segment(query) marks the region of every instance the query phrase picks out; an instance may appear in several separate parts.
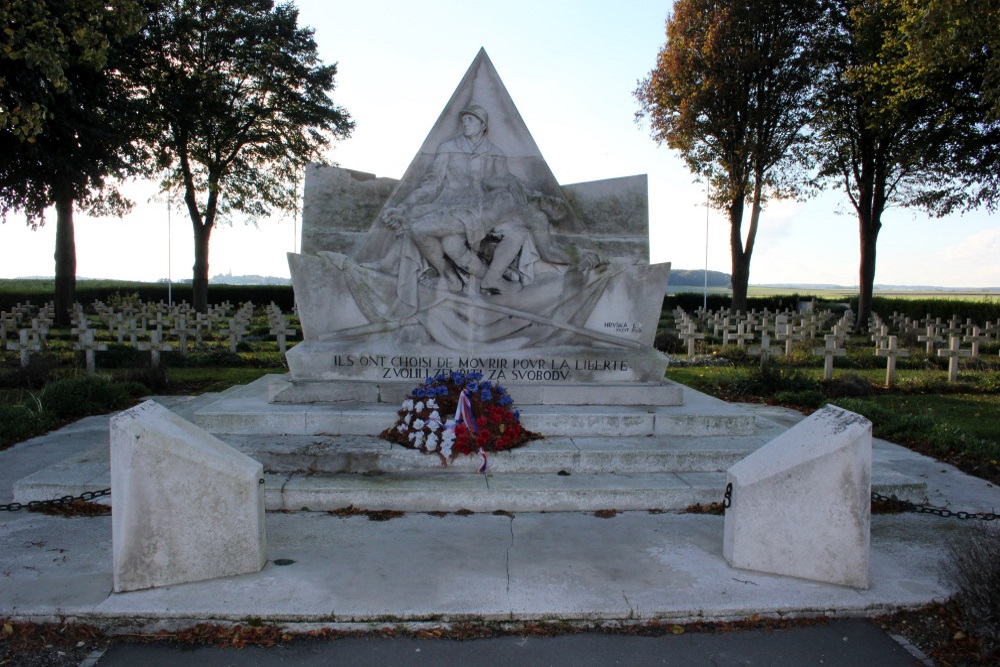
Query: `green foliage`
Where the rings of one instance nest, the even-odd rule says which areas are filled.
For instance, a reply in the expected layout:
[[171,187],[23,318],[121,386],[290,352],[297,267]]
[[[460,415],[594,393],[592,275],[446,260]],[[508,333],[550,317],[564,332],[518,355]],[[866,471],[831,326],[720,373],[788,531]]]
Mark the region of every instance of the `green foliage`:
[[873,311],[879,314],[882,318],[887,320],[896,312],[915,320],[927,317],[940,318],[945,322],[957,315],[962,322],[969,318],[983,326],[986,322],[1000,320],[1000,301],[994,300],[970,301],[959,301],[948,299],[914,299],[879,297],[873,297]]
[[50,354],[32,354],[29,359],[30,363],[27,368],[19,366],[10,370],[0,372],[0,388],[10,388],[41,389],[49,381],[56,371],[58,363],[54,356]]
[[112,381],[107,378],[95,375],[83,375],[53,381],[46,385],[38,397],[44,411],[61,419],[65,419],[106,412],[126,407],[132,399],[149,392],[146,387],[133,383],[124,384]]
[[108,177],[123,174],[128,162],[129,146],[136,137],[135,106],[121,72],[128,67],[126,41],[137,31],[142,15],[134,0],[73,0],[57,3],[27,0],[15,3],[0,4],[0,18],[7,17],[9,26],[0,35],[0,180],[0,211],[5,219],[9,210],[23,211],[32,224],[40,224],[45,209],[58,202],[77,201],[105,213],[110,207],[120,211],[123,201],[110,191],[107,197],[98,196]]
[[0,450],[13,443],[42,433],[56,426],[61,422],[93,414],[101,414],[127,407],[138,397],[149,392],[146,387],[139,384],[118,382],[105,377],[81,375],[51,381],[40,391],[24,391],[20,401],[13,403],[0,403]]
[[826,395],[832,398],[841,397],[854,397],[867,396],[873,393],[874,389],[869,381],[865,378],[859,375],[852,373],[843,373],[824,383],[824,388]]
[[725,369],[717,381],[717,386],[722,395],[731,400],[745,400],[771,396],[778,392],[791,392],[802,395],[803,398],[814,397],[814,393],[821,393],[818,384],[806,375],[795,369],[783,368],[771,362],[757,367]]
[[[767,309],[771,311],[797,310],[799,302],[816,301],[816,309],[830,308],[834,302],[805,295],[792,294],[790,295],[778,295],[762,297],[748,297],[747,302],[748,309],[761,311]],[[682,292],[665,296],[663,304],[663,313],[670,313],[678,306],[691,314],[702,307],[704,298],[701,293],[689,292]],[[708,294],[707,307],[711,310],[718,310],[730,307],[732,299],[730,295]]]
[[1000,141],[1000,59],[1000,0],[902,0],[903,20],[891,38],[906,55],[895,67],[884,67],[876,71],[877,76],[890,82],[896,91],[892,103],[904,106],[916,100],[945,100],[955,117],[961,119],[961,131],[952,143],[950,167],[963,183],[963,191],[942,204],[967,210],[984,205],[992,209],[1000,202],[1000,157],[995,149]]
[[7,134],[20,141],[30,142],[47,128],[48,122],[56,116],[51,106],[51,95],[68,92],[74,84],[74,71],[81,69],[100,71],[105,67],[113,41],[137,29],[140,16],[136,2],[119,0],[67,0],[57,3],[40,0],[19,0],[0,4],[0,24],[5,28],[0,34],[0,133]]
[[[137,295],[140,300],[146,302],[168,302],[168,286],[164,283],[148,283],[102,280],[78,281],[76,291],[77,300],[84,305],[98,300],[108,303],[117,298],[124,300],[130,299]],[[292,285],[212,285],[210,303],[215,304],[226,302],[238,304],[248,302],[261,305],[273,302],[285,311],[290,311],[295,305]],[[29,302],[38,305],[51,300],[55,283],[50,280],[0,279],[0,310],[10,310],[15,304]],[[192,294],[191,285],[172,285],[172,297],[174,302],[186,301],[191,304]]]
[[32,409],[28,404],[8,405],[0,404],[0,449],[10,444],[33,436],[45,431],[53,425],[54,421],[48,414],[36,409]]
[[775,392],[774,399],[779,404],[798,408],[811,409],[815,409],[820,407],[827,403],[827,398],[822,391],[815,389],[803,389],[801,390],[783,390]]
[[922,440],[931,433],[936,424],[935,419],[927,414],[909,414],[905,411],[896,409],[892,405],[859,398],[841,398],[835,402],[838,407],[863,415],[873,423],[873,436],[899,443],[907,443]]

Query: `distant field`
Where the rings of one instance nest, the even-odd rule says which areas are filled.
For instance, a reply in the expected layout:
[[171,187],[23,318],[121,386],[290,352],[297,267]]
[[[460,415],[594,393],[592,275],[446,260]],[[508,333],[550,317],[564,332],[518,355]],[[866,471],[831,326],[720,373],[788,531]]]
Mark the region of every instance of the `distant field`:
[[[1000,293],[983,291],[917,290],[876,290],[874,295],[889,298],[912,299],[935,299],[969,301],[984,301],[989,302],[1000,301]],[[835,299],[849,299],[858,295],[857,290],[843,289],[766,287],[750,286],[748,290],[748,296],[755,297],[788,296],[792,295],[809,296],[830,300]],[[684,293],[701,294],[705,291],[701,288],[689,286],[668,286],[667,295]],[[711,288],[707,289],[710,295],[731,294],[731,290],[724,288]]]
[[[1000,302],[1000,292],[976,291],[924,290],[876,290],[874,295],[889,298],[914,299],[936,299],[968,301]],[[763,297],[799,295],[805,297],[812,296],[828,300],[846,300],[857,296],[857,290],[839,289],[749,286],[748,293],[749,297]],[[0,279],[0,293],[30,295],[36,298],[54,293],[54,279]],[[123,293],[150,288],[166,290],[166,284],[130,281],[100,280],[85,280],[77,280],[77,290],[98,290],[117,291]],[[682,285],[676,286],[668,284],[666,294],[671,295],[684,293],[703,294],[704,290],[701,286]],[[722,287],[708,287],[709,295],[730,295],[732,290]],[[183,294],[190,291],[190,285],[174,284],[175,294]],[[209,290],[224,290],[238,286],[213,284]]]

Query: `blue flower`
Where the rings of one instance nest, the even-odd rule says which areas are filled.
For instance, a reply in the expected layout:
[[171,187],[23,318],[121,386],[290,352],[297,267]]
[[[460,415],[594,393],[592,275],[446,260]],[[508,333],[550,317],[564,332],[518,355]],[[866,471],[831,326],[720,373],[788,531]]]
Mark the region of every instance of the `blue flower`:
[[440,386],[436,388],[436,394],[439,396],[446,396],[449,394],[449,390],[447,386]]
[[481,399],[484,401],[492,401],[493,397],[489,389],[484,387],[480,393]]
[[478,384],[474,381],[470,381],[467,386],[470,392],[475,394],[478,390]]
[[505,407],[511,405],[513,402],[510,396],[505,394],[500,397],[498,403],[501,406]]
[[513,412],[514,418],[515,420],[519,420],[520,414],[519,415],[519,410],[514,410]]
[[476,371],[469,371],[468,376],[469,380],[476,381],[483,379],[483,373]]
[[451,381],[455,384],[460,386],[465,383],[465,374],[460,371],[451,371]]
[[492,388],[492,382],[487,380],[480,383],[481,391],[483,391],[488,390]]

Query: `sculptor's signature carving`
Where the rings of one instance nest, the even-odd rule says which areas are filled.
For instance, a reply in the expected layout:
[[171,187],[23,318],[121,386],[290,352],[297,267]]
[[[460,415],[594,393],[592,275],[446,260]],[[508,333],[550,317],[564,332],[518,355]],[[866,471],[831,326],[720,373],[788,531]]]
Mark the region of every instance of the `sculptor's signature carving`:
[[[431,268],[421,279],[436,278],[451,292],[462,292],[468,284],[477,281],[481,290],[488,293],[506,293],[518,290],[532,280],[532,264],[540,258],[553,264],[571,264],[571,258],[552,236],[552,226],[567,217],[568,209],[562,199],[527,189],[519,179],[508,171],[505,153],[488,139],[489,115],[481,105],[471,104],[460,112],[461,134],[439,146],[427,174],[419,185],[396,206],[386,209],[380,217],[381,222],[400,234],[407,234]],[[598,264],[598,257],[587,255],[579,267],[585,270]]]

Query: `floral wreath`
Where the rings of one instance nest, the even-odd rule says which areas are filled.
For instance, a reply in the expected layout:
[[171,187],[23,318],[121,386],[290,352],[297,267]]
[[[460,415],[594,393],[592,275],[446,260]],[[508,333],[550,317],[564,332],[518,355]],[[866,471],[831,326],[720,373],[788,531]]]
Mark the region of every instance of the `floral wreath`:
[[506,389],[500,385],[482,379],[484,375],[475,371],[452,371],[427,378],[411,391],[399,410],[397,423],[381,433],[380,437],[391,442],[427,453],[439,455],[445,464],[459,455],[470,455],[478,452],[483,459],[482,472],[486,469],[486,453],[504,451],[519,447],[541,436],[523,428],[519,420],[520,415]]

